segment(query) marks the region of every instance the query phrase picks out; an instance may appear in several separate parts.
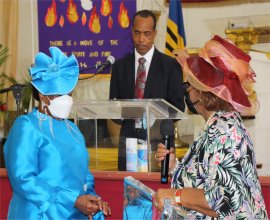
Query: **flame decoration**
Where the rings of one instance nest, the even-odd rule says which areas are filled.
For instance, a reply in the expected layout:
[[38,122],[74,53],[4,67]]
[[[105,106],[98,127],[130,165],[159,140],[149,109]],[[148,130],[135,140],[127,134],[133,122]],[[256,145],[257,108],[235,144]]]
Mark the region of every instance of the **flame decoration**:
[[55,25],[57,21],[57,17],[56,4],[55,0],[52,0],[52,4],[51,5],[47,10],[47,12],[44,19],[45,24],[49,27],[51,27]]
[[112,10],[112,1],[110,0],[102,0],[100,12],[103,16],[107,16],[111,14]]
[[88,25],[91,32],[96,33],[100,33],[101,30],[100,19],[98,15],[96,10],[96,6],[94,6],[94,8],[92,10],[89,21]]
[[123,28],[128,28],[130,23],[130,18],[129,20],[128,12],[124,4],[124,2],[121,2],[119,11],[118,18],[119,25]]
[[63,15],[62,14],[59,20],[59,26],[61,27],[65,26],[64,25],[65,20]]
[[68,8],[66,14],[68,21],[72,24],[76,23],[78,21],[79,17],[77,10],[77,7],[75,3],[74,4],[74,0],[69,0],[68,4]]
[[108,27],[111,29],[113,25],[113,20],[111,16],[109,16],[108,23]]
[[[96,6],[94,6],[90,14],[88,25],[90,31],[94,33],[100,33],[101,29],[100,17],[99,17]],[[111,15],[113,8],[112,0],[101,0],[101,6],[100,11],[101,15],[105,16],[109,16],[107,24],[109,29],[113,28],[114,21]],[[53,27],[56,23],[58,18],[57,13],[56,6],[56,0],[51,0],[52,2],[50,6],[48,7],[47,12],[44,19],[46,26]],[[72,24],[76,23],[80,19],[77,8],[76,0],[68,0],[68,7],[66,13],[66,17],[68,21]],[[130,24],[130,20],[127,9],[124,4],[123,0],[122,1],[119,8],[118,19],[119,26],[123,28],[128,28]],[[84,11],[81,17],[81,22],[82,26],[85,26],[87,22],[87,16]],[[64,28],[65,20],[65,16],[61,15],[58,23],[60,27]],[[65,3],[67,0],[59,0],[60,3]]]
[[82,26],[85,26],[87,19],[86,13],[84,12],[83,12],[81,20]]

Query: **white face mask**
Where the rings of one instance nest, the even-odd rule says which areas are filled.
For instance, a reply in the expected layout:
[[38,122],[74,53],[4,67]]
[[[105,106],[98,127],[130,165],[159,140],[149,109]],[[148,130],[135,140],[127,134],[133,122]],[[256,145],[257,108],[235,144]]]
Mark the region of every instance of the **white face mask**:
[[68,118],[70,112],[73,104],[73,99],[71,96],[67,95],[63,95],[51,100],[50,99],[50,103],[48,107],[48,108],[52,116],[56,117],[57,118],[65,119]]

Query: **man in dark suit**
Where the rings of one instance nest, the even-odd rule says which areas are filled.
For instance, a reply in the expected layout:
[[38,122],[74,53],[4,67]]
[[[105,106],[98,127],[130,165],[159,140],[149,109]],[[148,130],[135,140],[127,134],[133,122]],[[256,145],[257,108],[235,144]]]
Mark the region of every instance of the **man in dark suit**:
[[[133,18],[132,25],[132,36],[135,49],[133,52],[116,61],[112,68],[110,87],[110,99],[132,99],[137,98],[135,95],[135,89],[136,75],[139,64],[138,60],[143,56],[145,59],[145,64],[146,78],[143,99],[164,99],[182,111],[184,111],[185,106],[184,101],[182,84],[183,80],[181,67],[174,59],[158,51],[154,46],[154,40],[157,32],[156,27],[156,17],[150,10],[143,10],[136,13]],[[125,137],[134,137],[142,139],[146,139],[146,134],[145,130],[141,128],[132,120],[125,120],[123,122],[120,134],[120,140],[118,152],[118,170],[126,170],[126,156]]]

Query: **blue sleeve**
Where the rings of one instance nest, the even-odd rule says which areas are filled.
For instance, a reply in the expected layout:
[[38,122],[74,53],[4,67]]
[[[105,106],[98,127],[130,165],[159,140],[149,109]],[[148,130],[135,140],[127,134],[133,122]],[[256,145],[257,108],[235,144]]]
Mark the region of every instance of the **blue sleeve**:
[[87,194],[96,195],[95,188],[94,177],[90,171],[89,171],[87,175],[87,184],[88,188],[87,190]]
[[[93,195],[98,196],[95,191],[94,186],[95,185],[94,182],[94,177],[90,171],[87,176],[87,182],[88,188],[87,193]],[[93,217],[92,215],[93,219],[94,220],[103,220],[105,219],[104,215],[102,211],[97,212]]]
[[13,191],[28,200],[35,204],[39,208],[41,212],[45,212],[49,207],[51,202],[53,202],[58,190],[56,187],[53,187],[40,179],[38,176],[38,155],[41,139],[39,135],[29,118],[23,116],[16,119],[11,129],[4,147],[5,164],[6,166],[8,175]]

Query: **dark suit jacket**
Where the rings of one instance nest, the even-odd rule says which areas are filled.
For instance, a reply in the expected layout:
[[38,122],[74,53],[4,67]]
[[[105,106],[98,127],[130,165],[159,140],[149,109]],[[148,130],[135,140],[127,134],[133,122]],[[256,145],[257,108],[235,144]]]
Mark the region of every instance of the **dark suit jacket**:
[[[162,53],[155,49],[148,73],[144,94],[144,98],[148,99],[157,98],[164,99],[182,111],[184,111],[185,106],[183,96],[183,92],[182,83],[183,79],[181,66],[176,60]],[[116,61],[112,68],[110,88],[110,99],[135,99],[135,52],[126,56]]]
[[[162,53],[155,49],[148,73],[144,93],[144,99],[164,99],[182,111],[185,109],[183,90],[182,86],[183,78],[182,70],[180,64],[174,59]],[[135,53],[133,52],[118,60],[113,64],[112,69],[110,87],[110,99],[135,99]],[[138,137],[138,133],[135,128],[134,124],[134,120],[124,120],[119,137],[130,137],[143,138],[144,134]],[[125,138],[120,139],[118,165],[119,170],[125,170]]]

